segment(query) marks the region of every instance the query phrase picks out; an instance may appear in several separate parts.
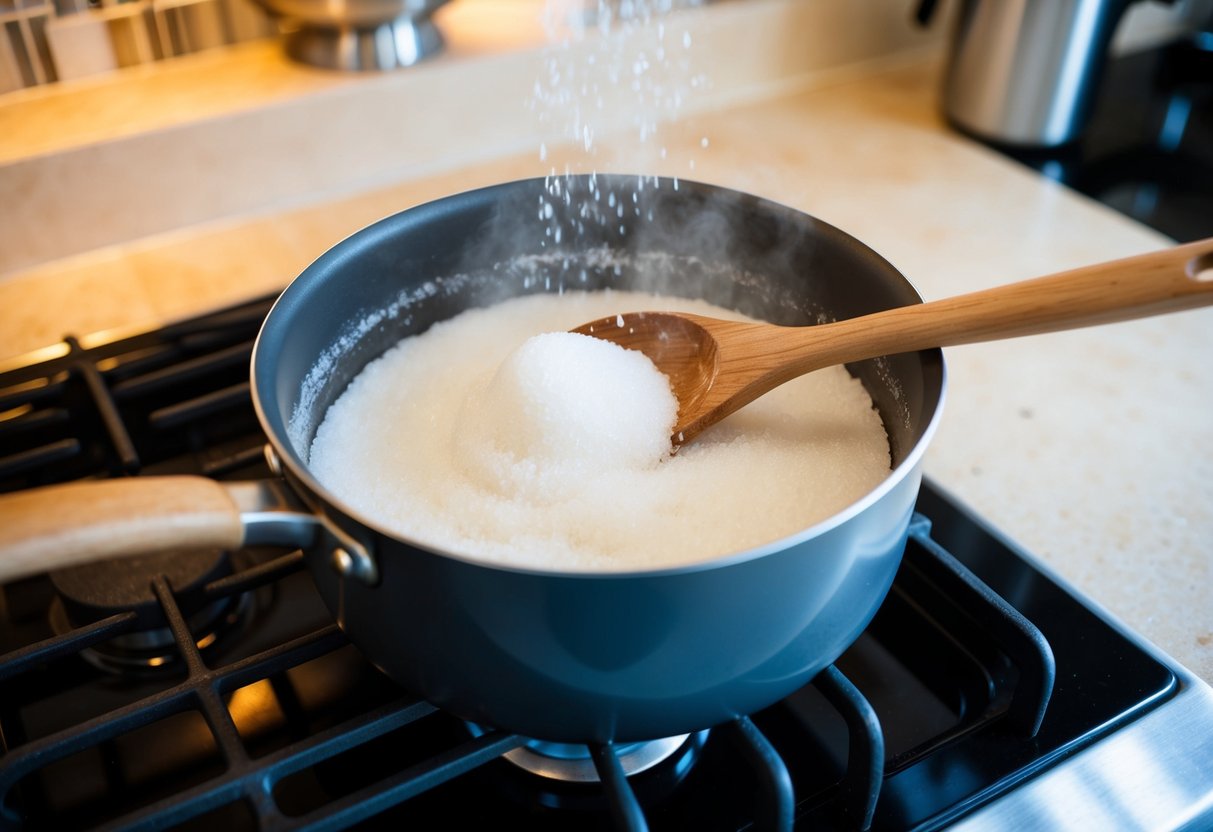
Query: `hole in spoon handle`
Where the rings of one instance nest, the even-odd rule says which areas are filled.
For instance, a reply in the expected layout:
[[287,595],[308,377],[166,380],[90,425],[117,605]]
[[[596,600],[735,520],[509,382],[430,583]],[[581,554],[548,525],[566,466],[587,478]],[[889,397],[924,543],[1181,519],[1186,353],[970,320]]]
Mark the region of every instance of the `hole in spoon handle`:
[[1197,282],[1204,283],[1208,283],[1213,282],[1213,250],[1202,254],[1198,255],[1188,262],[1186,271],[1189,278]]

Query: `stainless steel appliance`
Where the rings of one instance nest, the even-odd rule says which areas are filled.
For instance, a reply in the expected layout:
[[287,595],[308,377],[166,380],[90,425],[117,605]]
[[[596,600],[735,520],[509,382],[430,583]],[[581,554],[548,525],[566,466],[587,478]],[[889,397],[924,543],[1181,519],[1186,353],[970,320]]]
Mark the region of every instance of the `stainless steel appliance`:
[[440,51],[443,45],[441,33],[432,20],[432,14],[449,0],[257,0],[261,5],[284,20],[284,38],[286,53],[296,60],[325,68],[348,70],[385,70],[412,65]]
[[[1213,234],[1213,17],[1167,43],[1109,56],[1107,46],[1131,0],[1016,0],[1004,3],[964,0],[958,12],[941,94],[941,109],[954,127],[998,150],[1184,243]],[[918,21],[928,23],[935,12],[936,0],[921,0]]]
[[[944,112],[955,125],[981,139],[1021,146],[1057,146],[1077,138],[1086,124],[1113,34],[1131,0],[962,0],[952,37],[943,93]],[[934,3],[928,0],[920,6],[920,18],[927,18]]]
[[1013,148],[998,144],[994,147],[1033,168],[1183,243],[1213,234],[1213,19],[1207,29],[1160,45],[1109,59],[1086,128],[1076,140],[1057,148]]
[[[66,570],[0,587],[0,828],[223,828],[230,829],[480,827],[673,829],[818,828],[855,829],[1201,829],[1213,822],[1213,690],[1124,629],[938,488],[927,482],[893,591],[864,636],[813,682],[772,707],[671,744],[661,759],[632,760],[630,748],[595,747],[592,766],[561,767],[560,748],[519,753],[524,739],[462,722],[405,693],[344,640],[319,598],[298,552],[258,548],[189,556],[168,552],[139,561]],[[249,400],[247,369],[252,340],[270,304],[267,299],[118,340],[65,342],[0,369],[0,489],[8,491],[79,478],[194,472],[232,480],[268,475],[260,430]]]

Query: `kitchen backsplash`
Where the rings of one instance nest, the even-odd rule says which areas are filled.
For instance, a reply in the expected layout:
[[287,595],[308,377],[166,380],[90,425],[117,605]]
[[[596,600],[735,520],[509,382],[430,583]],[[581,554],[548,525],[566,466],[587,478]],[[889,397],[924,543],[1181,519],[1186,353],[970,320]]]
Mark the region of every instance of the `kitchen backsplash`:
[[[0,92],[79,78],[120,68],[140,65],[234,43],[273,36],[279,32],[279,24],[257,0],[0,0],[0,20],[4,29],[0,41]],[[683,7],[705,5],[715,0],[547,0],[547,15],[575,20],[582,26],[592,23],[607,9],[615,16],[631,17]],[[298,25],[286,19],[282,26],[290,28]],[[494,0],[505,5],[518,0]],[[482,10],[486,0],[478,0]]]
[[122,67],[133,66],[274,34],[278,29],[265,11],[250,0],[31,0],[0,0],[0,92],[83,77]]
[[[84,77],[119,68],[140,65],[233,43],[274,36],[280,31],[277,22],[254,0],[0,0],[0,92]],[[1176,32],[1208,21],[1213,13],[1213,0],[1181,0],[1167,5],[1155,2],[1133,4],[1118,31],[1115,51],[1129,51],[1172,36]],[[593,16],[603,4],[628,6],[638,0],[549,0],[559,6],[584,7],[586,16]],[[655,5],[704,5],[715,0],[640,0]],[[906,19],[915,3],[905,0]],[[893,7],[902,0],[887,0]]]

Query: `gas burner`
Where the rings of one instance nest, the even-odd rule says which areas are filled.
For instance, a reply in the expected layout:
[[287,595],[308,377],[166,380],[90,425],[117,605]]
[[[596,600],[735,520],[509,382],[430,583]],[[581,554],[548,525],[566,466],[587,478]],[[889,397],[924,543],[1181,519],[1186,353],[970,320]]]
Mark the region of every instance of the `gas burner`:
[[242,629],[253,606],[248,593],[211,600],[203,592],[207,584],[232,573],[231,557],[226,551],[172,551],[76,566],[49,573],[56,594],[48,611],[51,628],[58,635],[113,615],[133,611],[137,623],[134,631],[81,651],[81,657],[97,668],[114,673],[137,673],[175,666],[180,661],[174,640],[151,584],[155,578],[162,575],[174,592],[200,650],[213,646],[223,636]]
[[[522,769],[544,778],[570,783],[599,783],[600,777],[588,747],[582,744],[560,743],[533,740],[503,755],[505,759]],[[629,777],[649,770],[676,755],[679,769],[691,766],[706,741],[708,730],[692,734],[685,734],[651,741],[622,744],[614,747],[615,754],[625,775]]]
[[[530,816],[539,830],[548,828],[540,818],[556,821],[556,828],[565,828],[571,817],[590,822],[633,801],[637,811],[643,812],[642,807],[668,806],[677,799],[683,785],[701,765],[709,739],[709,730],[644,742],[626,743],[598,749],[598,763],[588,746],[582,744],[529,741],[502,754],[489,770],[492,774],[484,780],[492,792]],[[622,782],[604,783],[598,765],[612,766],[615,760],[624,776]],[[472,733],[484,738],[483,728],[469,724]]]

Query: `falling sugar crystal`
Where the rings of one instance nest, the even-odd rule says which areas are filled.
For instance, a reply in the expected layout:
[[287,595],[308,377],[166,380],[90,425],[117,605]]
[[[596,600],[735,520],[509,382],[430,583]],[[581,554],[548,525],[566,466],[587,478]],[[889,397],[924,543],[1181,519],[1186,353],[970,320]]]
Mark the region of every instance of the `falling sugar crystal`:
[[[686,104],[689,92],[702,76],[693,72],[690,31],[670,32],[664,16],[678,8],[701,5],[705,0],[598,0],[597,4],[578,0],[548,0],[542,17],[550,40],[539,77],[534,81],[526,107],[536,114],[544,134],[538,153],[542,162],[566,153],[565,174],[581,171],[598,153],[604,129],[616,130],[621,114],[630,120],[635,147],[624,149],[643,166],[646,158],[666,159],[672,154],[667,147],[647,148],[662,123],[677,121]],[[558,197],[573,210],[570,215],[588,218],[577,203],[601,201],[601,191],[594,186],[575,194],[556,182],[550,182],[553,201]],[[549,227],[561,221],[556,217],[544,216]],[[644,190],[646,177],[641,176],[636,190]],[[682,50],[667,47],[681,39]],[[594,214],[597,224],[605,224],[605,219]],[[618,101],[625,90],[627,101]]]

